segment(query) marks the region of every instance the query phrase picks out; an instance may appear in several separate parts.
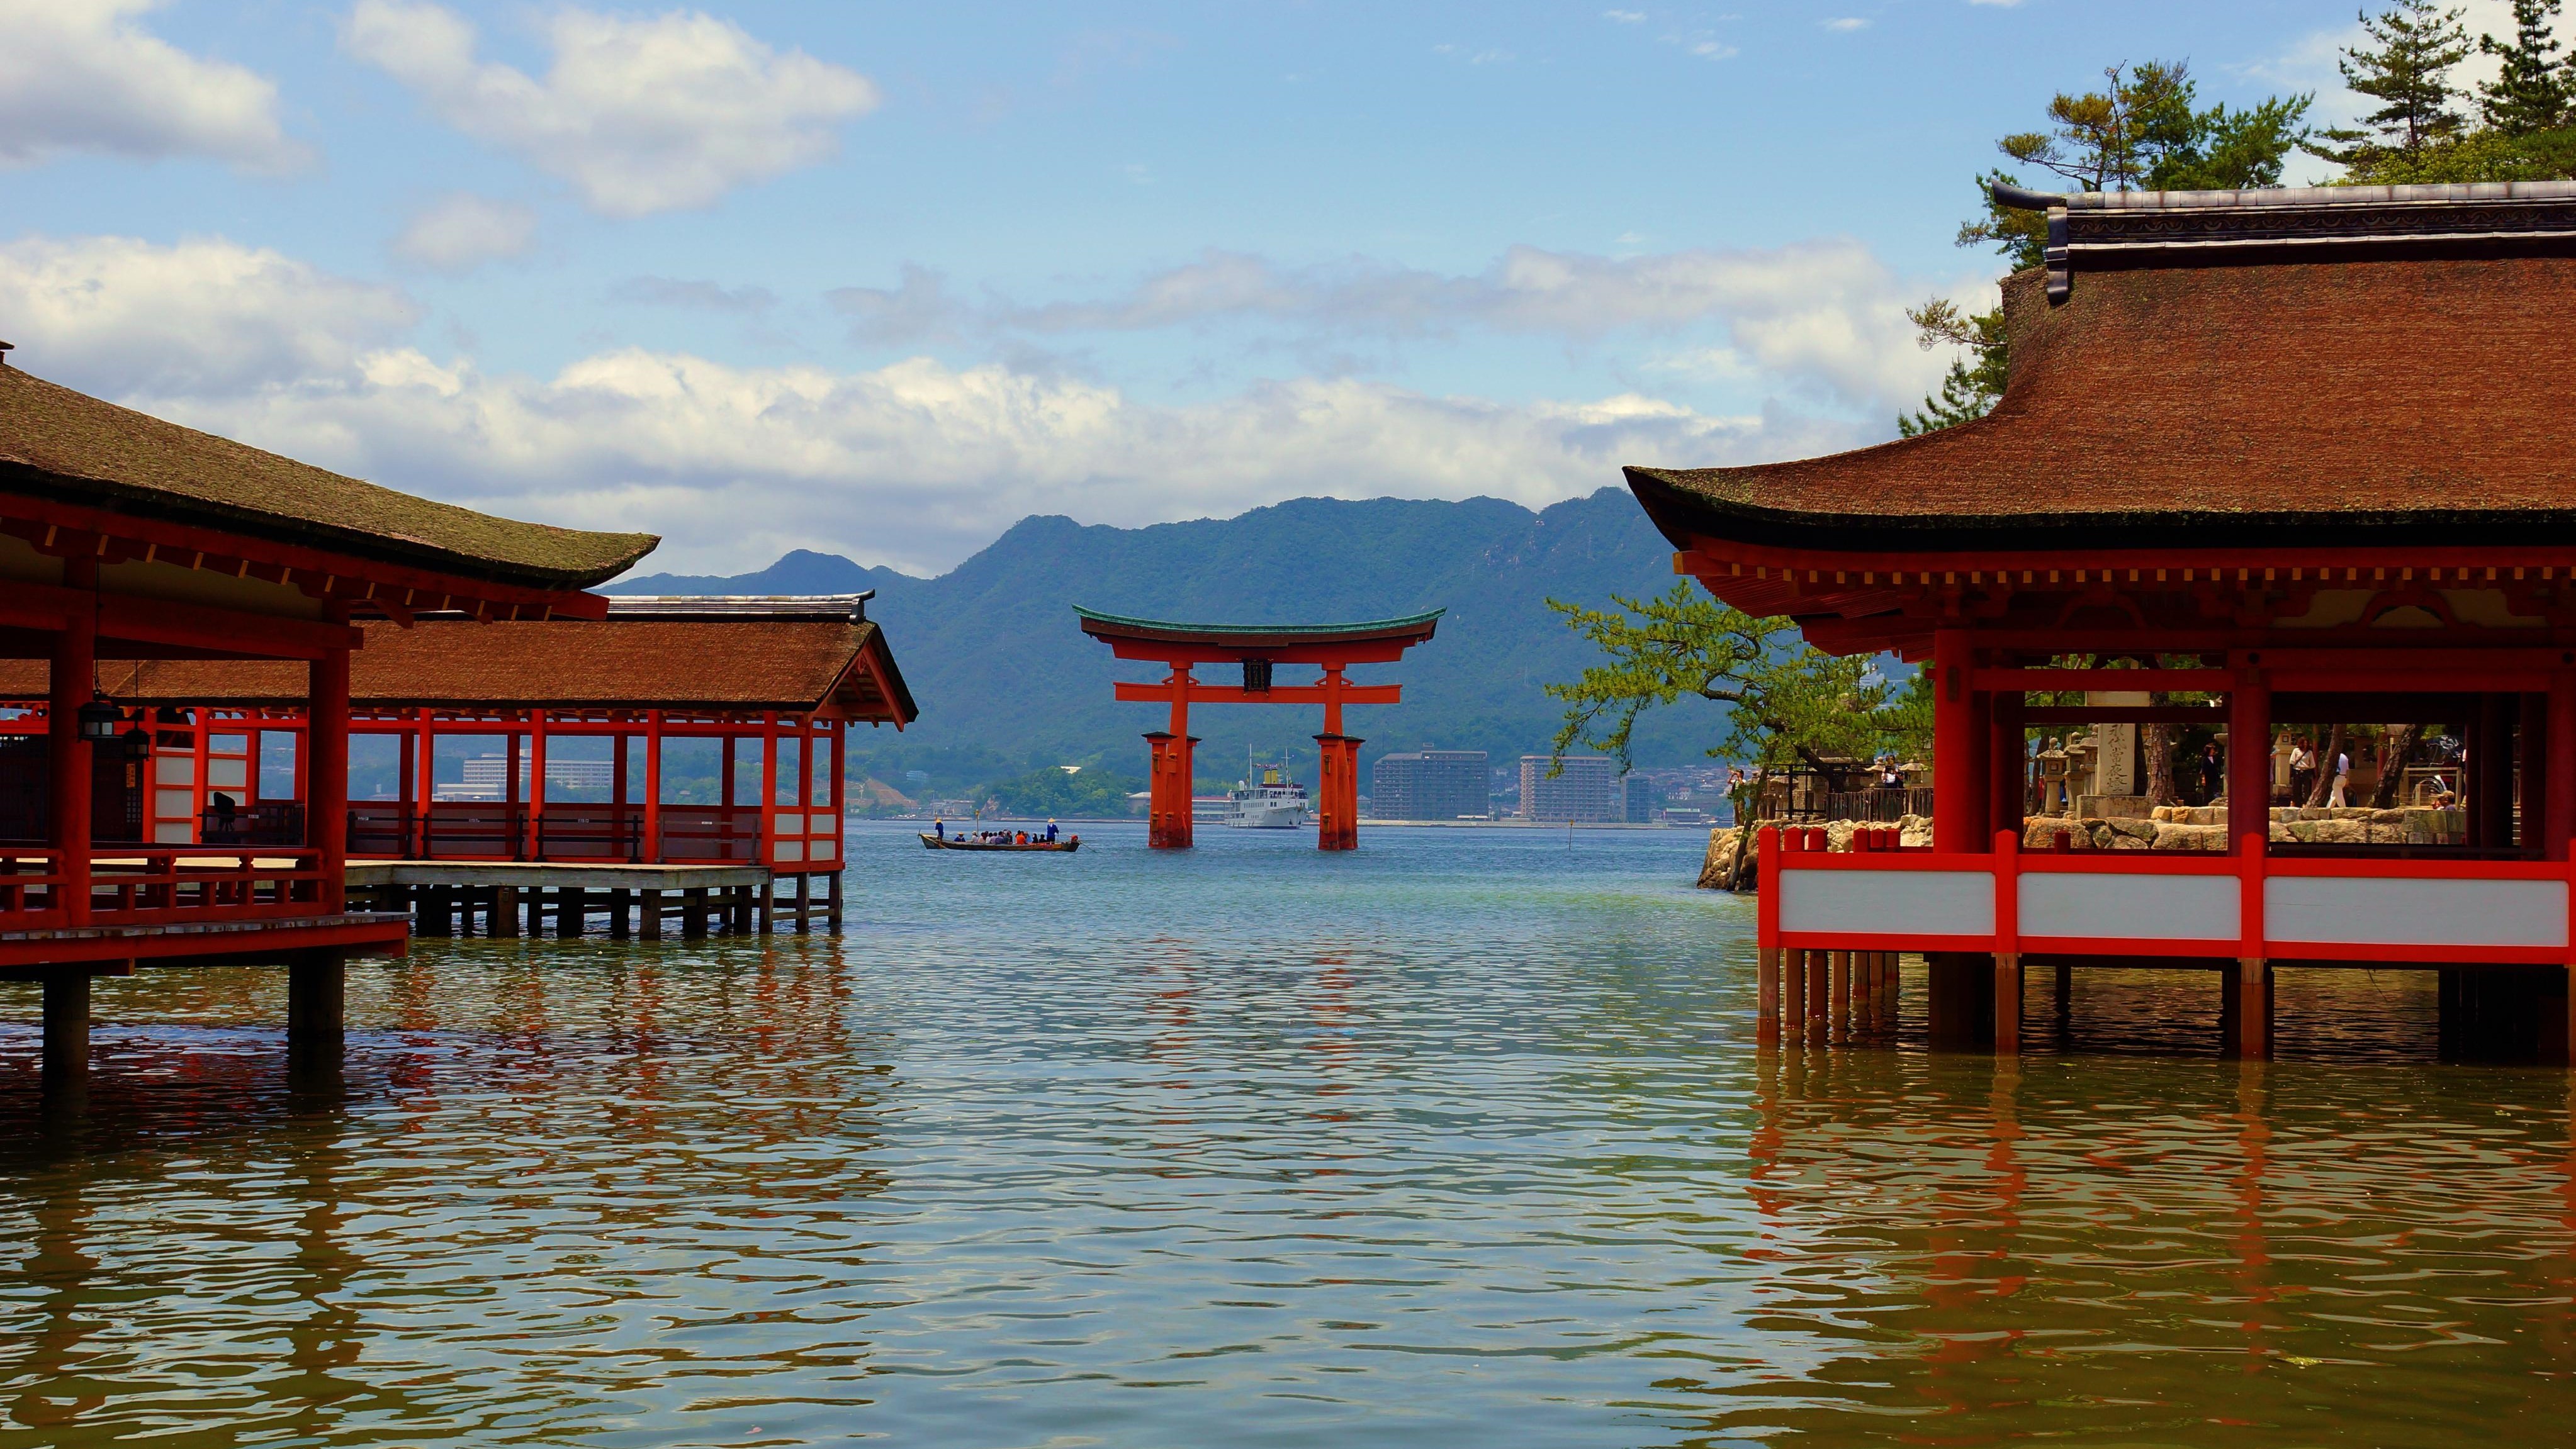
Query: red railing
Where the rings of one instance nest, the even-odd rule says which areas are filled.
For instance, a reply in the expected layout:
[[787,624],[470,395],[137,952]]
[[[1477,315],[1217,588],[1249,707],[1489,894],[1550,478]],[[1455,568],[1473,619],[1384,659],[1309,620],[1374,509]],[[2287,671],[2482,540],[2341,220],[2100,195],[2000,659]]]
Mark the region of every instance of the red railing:
[[[91,851],[90,924],[105,926],[287,918],[327,913],[317,853],[299,849],[231,849],[215,846],[107,847]],[[0,929],[28,929],[62,925],[69,919],[60,851],[0,847]]]
[[2235,854],[2175,852],[2024,853],[2012,832],[2000,832],[1990,853],[1873,849],[1826,854],[1817,830],[1794,828],[1763,842],[1764,878],[1757,916],[1757,942],[1764,947],[2194,958],[2560,965],[2576,941],[2576,861],[2282,857],[2246,840]]
[[633,804],[550,802],[536,815],[536,852],[529,851],[529,807],[520,803],[437,801],[424,814],[414,806],[392,802],[353,802],[349,808],[348,850],[353,857],[446,860],[606,862],[639,862],[659,859],[689,862],[753,862],[761,859],[761,810],[756,806],[662,805],[659,851],[645,838],[645,807]]

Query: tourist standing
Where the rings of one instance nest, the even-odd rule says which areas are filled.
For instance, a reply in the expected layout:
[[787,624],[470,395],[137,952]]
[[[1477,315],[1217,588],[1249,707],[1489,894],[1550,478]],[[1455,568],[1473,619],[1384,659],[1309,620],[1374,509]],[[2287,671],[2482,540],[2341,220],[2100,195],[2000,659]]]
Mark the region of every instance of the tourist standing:
[[2201,777],[2201,805],[2214,804],[2225,791],[2225,771],[2216,743],[2212,741],[2205,744],[2200,763]]
[[2347,751],[2339,749],[2333,762],[2333,780],[2329,802],[2331,806],[2340,808],[2347,806],[2346,789],[2350,765],[2349,755]]
[[2309,736],[2301,735],[2295,739],[2290,758],[2291,801],[2295,804],[2307,803],[2315,772],[2315,756]]

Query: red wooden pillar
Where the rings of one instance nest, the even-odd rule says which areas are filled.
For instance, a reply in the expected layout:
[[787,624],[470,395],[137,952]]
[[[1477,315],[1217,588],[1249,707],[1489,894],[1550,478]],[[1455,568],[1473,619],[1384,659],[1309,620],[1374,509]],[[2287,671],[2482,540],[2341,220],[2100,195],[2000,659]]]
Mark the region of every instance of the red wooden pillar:
[[203,844],[203,823],[207,812],[210,789],[207,779],[209,767],[209,740],[212,730],[210,711],[201,708],[190,711],[195,723],[192,735],[193,780],[192,789],[191,841]]
[[1323,666],[1324,732],[1314,737],[1319,747],[1318,849],[1329,851],[1356,849],[1357,840],[1357,756],[1362,740],[1343,734],[1344,664],[1327,664]]
[[432,859],[434,839],[431,820],[434,802],[435,753],[436,718],[434,710],[423,708],[417,712],[418,744],[416,754],[417,777],[416,796],[419,822],[418,831],[417,859]]
[[779,740],[778,715],[774,712],[764,712],[761,717],[761,741],[762,745],[759,817],[760,842],[758,858],[765,864],[774,864],[778,814],[777,803],[779,780],[778,744]]
[[1967,632],[1953,627],[1935,631],[1934,657],[1930,666],[1934,672],[1934,847],[1940,852],[1970,852],[1980,849],[1980,803],[1974,792],[1977,773],[1971,762],[1982,753],[1982,743],[1975,734],[1972,698],[1972,653]]
[[[651,709],[646,716],[646,767],[643,832],[643,852],[646,860],[657,863],[664,859],[660,812],[663,794],[663,712]],[[658,936],[659,927],[656,916],[653,931]]]
[[308,665],[308,700],[306,817],[309,847],[316,853],[322,907],[335,914],[345,908],[346,896],[348,802],[350,651],[330,648]]
[[2512,828],[2512,706],[2517,696],[2486,691],[2476,696],[2476,714],[2469,723],[2467,785],[2468,823],[2472,844],[2491,849],[2510,844]]
[[397,803],[406,838],[394,851],[397,856],[409,854],[410,820],[417,815],[414,790],[416,777],[416,736],[407,724],[399,724],[395,732],[398,746]]
[[2538,829],[2543,838],[2548,860],[2568,860],[2570,837],[2576,834],[2576,670],[2560,669],[2550,675],[2545,722],[2546,748],[2544,804],[2540,812]]
[[[736,740],[729,732],[721,738],[720,785],[720,804],[729,809],[736,805]],[[729,821],[726,832],[730,833]]]
[[[800,717],[797,723],[799,746],[798,785],[795,800],[798,811],[811,813],[821,802],[815,796],[815,786],[820,775],[816,756],[823,743],[813,716]],[[814,832],[810,820],[803,828],[809,836]]]
[[[90,915],[91,856],[92,748],[78,733],[78,711],[95,694],[96,615],[76,602],[64,629],[53,638],[48,711],[48,737],[51,786],[49,845],[60,854],[58,872],[64,883],[61,903],[67,924],[86,924]],[[65,585],[75,589],[96,589],[96,563],[85,559],[66,560]]]
[[1994,832],[2010,832],[2017,841],[2022,837],[2025,816],[2028,763],[2022,694],[2016,693],[1990,695],[1988,727],[1990,743],[1987,783],[1989,825]]
[[532,708],[529,712],[529,772],[527,821],[524,848],[525,858],[534,861],[544,859],[542,818],[546,792],[547,738],[545,710]]
[[2226,760],[2226,797],[2229,810],[2229,833],[2236,850],[2264,855],[2269,836],[2272,737],[2268,679],[2259,669],[2241,665],[2228,702],[2228,744]]
[[1169,730],[1146,734],[1151,749],[1152,769],[1149,784],[1149,845],[1154,848],[1173,849],[1190,848],[1193,842],[1191,803],[1195,739],[1188,734],[1188,705],[1192,676],[1187,663],[1174,662],[1166,682],[1171,708]]
[[1314,735],[1319,751],[1319,771],[1318,848],[1331,852],[1357,848],[1357,758],[1362,739],[1336,733]]

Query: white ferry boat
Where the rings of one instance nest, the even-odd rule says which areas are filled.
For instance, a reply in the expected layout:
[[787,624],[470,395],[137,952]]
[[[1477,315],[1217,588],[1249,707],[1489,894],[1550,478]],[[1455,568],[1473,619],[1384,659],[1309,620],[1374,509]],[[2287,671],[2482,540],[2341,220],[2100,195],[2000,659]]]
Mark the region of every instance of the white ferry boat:
[[1284,767],[1277,765],[1252,766],[1248,761],[1248,777],[1229,792],[1221,823],[1230,828],[1281,829],[1299,828],[1313,822],[1304,787],[1286,779]]

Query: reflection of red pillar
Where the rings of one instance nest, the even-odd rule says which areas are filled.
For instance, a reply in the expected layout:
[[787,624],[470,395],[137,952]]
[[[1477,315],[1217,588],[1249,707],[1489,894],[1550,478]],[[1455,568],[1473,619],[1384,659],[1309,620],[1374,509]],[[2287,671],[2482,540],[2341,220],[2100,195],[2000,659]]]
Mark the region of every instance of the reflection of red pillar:
[[1328,851],[1356,849],[1357,839],[1357,758],[1362,739],[1329,732],[1314,737],[1320,749],[1318,839],[1319,849]]
[[1185,849],[1193,845],[1191,803],[1194,737],[1158,731],[1145,735],[1151,748],[1151,772],[1149,784],[1149,845],[1154,848]]

